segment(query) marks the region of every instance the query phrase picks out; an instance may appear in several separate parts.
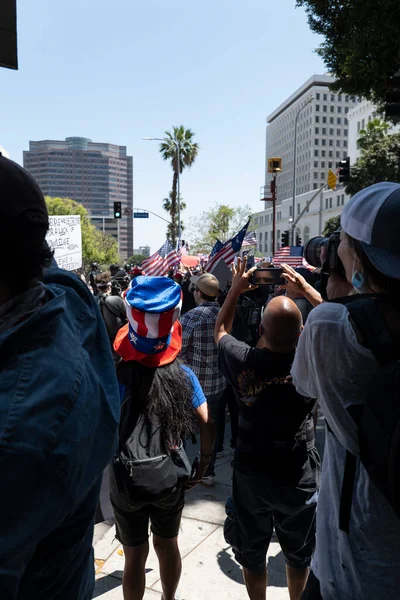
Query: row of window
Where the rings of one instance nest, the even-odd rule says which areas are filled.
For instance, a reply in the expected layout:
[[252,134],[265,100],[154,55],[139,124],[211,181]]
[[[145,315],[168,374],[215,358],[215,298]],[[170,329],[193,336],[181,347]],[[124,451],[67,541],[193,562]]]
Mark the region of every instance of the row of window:
[[[328,117],[324,116],[321,117],[318,115],[315,116],[315,122],[317,123],[321,123],[320,119],[322,119],[322,124],[327,124],[328,120]],[[336,124],[341,125],[342,123],[342,118],[337,116],[336,120]],[[331,124],[335,124],[335,118],[333,117],[329,117],[329,123]],[[347,126],[348,126],[348,120],[347,118],[343,118],[343,124]]]
[[[334,146],[334,141],[333,139],[329,139],[327,145],[327,141],[324,137],[320,140],[322,146],[327,146],[328,144],[330,148]],[[340,146],[347,147],[348,145],[348,141],[346,140],[341,140],[337,139],[336,142],[336,147],[342,147]],[[315,138],[314,140],[314,144],[315,146],[319,145],[319,138]]]
[[[335,131],[334,128],[329,128],[329,135],[331,136],[335,135]],[[327,128],[323,127],[322,129],[321,127],[321,134],[323,135],[327,135]],[[340,129],[336,129],[336,133],[337,137],[342,135],[342,130]],[[319,134],[320,133],[320,129],[319,127],[315,127],[315,134]],[[343,135],[347,137],[348,135],[348,131],[349,130],[345,129],[343,131]]]
[[[343,111],[345,115],[346,114],[348,113],[349,109],[348,107],[344,107],[344,109],[342,112],[342,106],[338,105],[340,106],[335,107],[334,105],[330,105],[329,107],[330,109],[330,113],[334,113],[336,112],[340,115]],[[322,110],[323,111],[320,110],[321,106],[321,105],[317,104],[315,105],[316,111],[316,112],[323,112],[327,113],[328,111],[328,105],[322,105]]]
[[[337,98],[335,94],[331,94],[330,97],[330,101],[332,102],[336,101],[341,102],[344,100],[345,102],[356,101],[356,97],[351,97],[348,95],[342,96],[342,94],[338,94]],[[316,93],[316,100],[319,100],[328,101],[328,94],[326,93],[322,94],[320,93]]]

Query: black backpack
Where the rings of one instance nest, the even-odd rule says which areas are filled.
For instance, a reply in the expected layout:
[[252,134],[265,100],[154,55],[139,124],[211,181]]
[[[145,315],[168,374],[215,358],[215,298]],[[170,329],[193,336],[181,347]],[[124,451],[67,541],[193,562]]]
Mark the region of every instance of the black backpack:
[[192,469],[181,440],[180,439],[177,447],[169,448],[164,440],[162,427],[155,415],[147,419],[143,414],[135,415],[132,420],[132,411],[123,411],[135,399],[129,394],[123,402],[121,424],[123,429],[127,430],[127,424],[122,422],[124,418],[130,419],[133,426],[128,425],[129,433],[125,440],[120,438],[119,449],[113,460],[114,469],[119,492],[127,491],[137,502],[155,502],[172,493],[180,486],[184,486],[191,476]]
[[[382,297],[369,295],[360,295],[338,300],[341,304],[345,304],[355,325],[363,339],[363,345],[373,353],[379,365],[379,370],[371,381],[368,394],[363,405],[349,407],[349,413],[358,426],[358,437],[361,460],[372,481],[380,491],[400,519],[400,358],[399,343],[392,338],[382,311],[383,301]],[[353,454],[347,452],[343,480],[339,518],[340,529],[348,533],[357,460]]]

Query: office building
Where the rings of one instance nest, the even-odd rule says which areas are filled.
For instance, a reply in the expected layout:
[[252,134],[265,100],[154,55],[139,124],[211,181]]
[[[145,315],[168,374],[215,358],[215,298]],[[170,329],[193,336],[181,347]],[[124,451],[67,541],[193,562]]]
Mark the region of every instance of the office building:
[[[90,139],[79,137],[71,137],[63,141],[46,140],[29,142],[29,151],[23,151],[23,165],[35,177],[45,195],[56,197],[68,197],[82,204],[90,213],[92,222],[97,227],[119,238],[120,257],[125,258],[133,254],[133,224],[132,217],[124,217],[124,208],[133,208],[133,168],[132,157],[127,155],[127,147],[104,143],[93,143]],[[113,205],[116,200],[121,202],[123,215],[122,219],[113,219]]]
[[[350,163],[354,164],[361,155],[361,151],[356,144],[361,130],[365,130],[370,121],[376,118],[384,121],[384,115],[379,114],[377,107],[372,102],[367,100],[363,100],[348,112],[349,128],[349,151]],[[400,125],[395,125],[391,124],[388,130],[388,134],[398,133],[400,130]]]
[[0,155],[6,158],[10,158],[10,156],[8,152],[1,146],[0,147]]
[[[267,171],[267,160],[274,157],[282,159],[282,172],[277,175],[277,197],[276,248],[280,245],[282,232],[291,229],[293,217],[296,220],[308,202],[326,182],[329,169],[336,170],[338,162],[348,156],[348,145],[349,131],[348,112],[356,103],[356,99],[330,90],[330,85],[335,80],[328,75],[314,75],[298,89],[267,117],[266,144],[266,171],[265,184],[260,191],[264,209],[254,215],[257,228],[258,250],[268,256],[272,254],[272,210],[271,203],[263,200],[269,195],[271,176]],[[343,189],[338,188],[334,193],[330,190],[320,192],[296,225],[296,232],[305,244],[312,237],[320,235],[328,219],[339,214],[347,198]],[[295,124],[297,128],[296,159],[296,169],[294,169]],[[295,213],[293,216],[293,188],[295,174]]]

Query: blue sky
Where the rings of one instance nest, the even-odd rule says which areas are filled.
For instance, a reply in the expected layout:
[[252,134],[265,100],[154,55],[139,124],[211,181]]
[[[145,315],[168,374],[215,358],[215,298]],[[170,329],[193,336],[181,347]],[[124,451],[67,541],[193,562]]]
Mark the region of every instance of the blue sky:
[[[141,141],[142,136],[161,137],[166,129],[181,124],[192,129],[201,148],[197,163],[182,175],[181,191],[188,207],[183,216],[184,222],[218,202],[235,206],[250,204],[254,210],[260,210],[259,189],[264,180],[266,116],[312,74],[326,72],[323,63],[314,51],[320,40],[309,31],[304,11],[295,7],[295,0],[247,0],[204,0],[200,2],[174,0],[18,0],[19,71],[0,69],[1,111],[0,144],[10,152],[13,159],[22,163],[22,151],[28,148],[28,140],[61,139],[70,136],[82,136],[97,141],[126,145],[134,160],[134,204],[164,215],[160,203],[171,189],[172,173],[169,165],[159,158],[157,143]],[[135,247],[149,242],[153,251],[165,241],[165,223],[155,217],[135,221]]]

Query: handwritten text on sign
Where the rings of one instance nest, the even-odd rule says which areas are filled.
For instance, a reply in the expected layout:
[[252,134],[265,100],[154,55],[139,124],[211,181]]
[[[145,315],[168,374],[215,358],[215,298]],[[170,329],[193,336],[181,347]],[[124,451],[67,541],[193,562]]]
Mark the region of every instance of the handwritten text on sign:
[[54,256],[57,263],[60,268],[71,271],[82,267],[82,241],[80,215],[64,215],[62,216],[49,216],[49,230],[46,239],[49,245],[54,252]]

